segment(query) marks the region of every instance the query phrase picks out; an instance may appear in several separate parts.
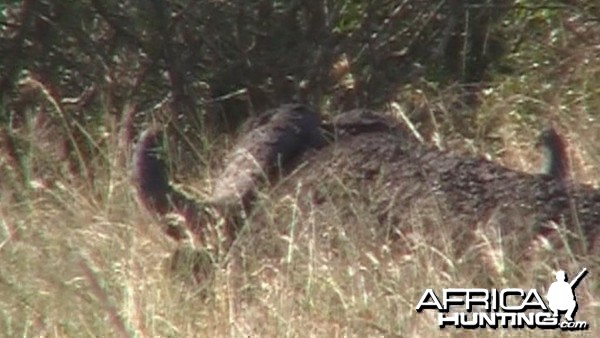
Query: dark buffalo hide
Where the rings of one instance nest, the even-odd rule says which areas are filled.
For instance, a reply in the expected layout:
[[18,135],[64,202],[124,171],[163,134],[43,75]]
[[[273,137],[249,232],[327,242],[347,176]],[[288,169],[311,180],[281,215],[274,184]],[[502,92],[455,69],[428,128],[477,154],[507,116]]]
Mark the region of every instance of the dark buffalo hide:
[[[408,221],[417,214],[434,216],[424,232],[436,236],[442,232],[451,235],[458,247],[465,248],[472,244],[474,232],[490,228],[502,235],[515,235],[514,247],[521,249],[537,236],[557,234],[562,243],[583,253],[598,251],[597,237],[600,220],[600,190],[584,184],[565,183],[561,177],[545,174],[532,174],[514,170],[482,158],[461,156],[420,144],[395,118],[365,110],[356,110],[338,115],[332,121],[324,122],[313,108],[301,105],[285,105],[266,113],[250,123],[249,131],[242,136],[226,159],[224,169],[218,178],[212,195],[208,200],[198,201],[186,196],[169,185],[164,163],[156,149],[160,144],[157,130],[148,130],[142,136],[135,153],[134,180],[140,199],[148,209],[160,216],[173,211],[185,216],[187,229],[204,243],[208,240],[208,228],[220,223],[227,246],[238,236],[241,226],[264,216],[267,204],[258,202],[265,196],[274,201],[292,197],[302,216],[315,218],[318,224],[327,224],[334,216],[345,224],[355,224],[359,209],[374,219],[380,233],[374,239],[388,238],[407,245],[412,229]],[[168,227],[167,232],[176,239],[181,237],[179,232]],[[279,221],[287,221],[284,214]]]

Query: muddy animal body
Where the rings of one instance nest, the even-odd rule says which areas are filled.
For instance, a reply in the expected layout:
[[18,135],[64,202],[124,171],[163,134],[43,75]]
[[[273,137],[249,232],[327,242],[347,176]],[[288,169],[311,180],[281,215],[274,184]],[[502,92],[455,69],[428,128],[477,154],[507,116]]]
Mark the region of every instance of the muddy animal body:
[[[165,162],[160,152],[161,144],[160,132],[156,127],[142,133],[134,154],[133,180],[138,192],[139,199],[146,208],[161,216],[171,212],[182,214],[192,233],[201,238],[206,237],[206,224],[220,217],[233,218],[226,222],[225,236],[231,239],[239,222],[238,218],[244,213],[249,212],[256,192],[262,186],[284,174],[294,160],[308,149],[317,149],[325,145],[325,140],[320,130],[320,115],[315,110],[303,105],[289,104],[267,112],[250,122],[251,126],[247,134],[241,137],[231,153],[226,157],[224,169],[217,179],[214,189],[209,199],[202,201],[196,200],[176,190],[169,182]],[[184,235],[180,232],[168,227],[167,233],[178,240]]]
[[[600,191],[588,185],[573,184],[569,190],[565,189],[560,177],[555,177],[544,174],[531,174],[511,169],[481,158],[459,156],[427,147],[387,132],[375,132],[355,135],[341,139],[333,146],[325,148],[308,160],[303,169],[287,180],[292,186],[301,181],[306,192],[299,195],[321,200],[313,196],[323,182],[338,182],[356,189],[357,193],[370,196],[368,203],[372,203],[378,218],[393,225],[400,224],[410,214],[412,206],[425,199],[434,200],[441,219],[472,229],[490,222],[500,227],[504,234],[518,233],[526,237],[547,233],[551,223],[566,224],[567,236],[574,240],[581,240],[583,236],[587,237],[587,246],[591,248],[595,246],[600,218]],[[289,186],[281,190],[290,190]]]
[[[284,179],[271,178],[271,182],[282,181],[267,193],[276,200],[293,193],[299,197],[299,204],[319,208],[328,204],[333,208],[342,208],[348,200],[331,193],[337,185],[359,197],[385,226],[398,227],[410,215],[412,206],[421,201],[433,201],[443,221],[461,225],[465,228],[475,228],[482,224],[494,223],[505,233],[533,234],[540,233],[552,222],[564,224],[571,239],[582,242],[590,249],[595,247],[600,219],[600,190],[574,183],[569,191],[565,190],[560,178],[544,174],[530,174],[511,169],[486,160],[473,157],[458,156],[419,144],[397,123],[382,115],[366,111],[356,111],[338,117],[329,125],[319,125],[317,114],[301,106],[284,106],[266,118],[253,129],[236,146],[228,164],[220,177],[211,201],[220,204],[242,206],[232,209],[234,213],[248,206],[256,191],[282,166],[298,167],[294,172],[286,171]],[[140,195],[149,190],[156,200],[168,201],[177,206],[177,194],[170,186],[154,183],[159,189],[145,189],[143,169],[137,169],[136,182]],[[147,158],[143,161],[136,161],[137,165],[160,166],[160,162]],[[188,219],[194,223],[193,227],[202,228],[204,220],[199,215]],[[323,130],[334,130],[334,135],[327,144]],[[162,170],[155,168],[147,171],[157,173],[153,175],[163,180]],[[143,138],[136,154],[145,154]],[[153,211],[161,213],[164,209],[145,203]],[[202,207],[184,207],[197,213]],[[148,200],[150,196],[141,196],[141,200]],[[230,236],[235,236],[235,230],[230,230]]]
[[303,105],[291,104],[268,112],[259,118],[254,124],[254,128],[241,138],[232,152],[226,159],[226,166],[218,178],[211,199],[216,202],[229,204],[238,202],[247,207],[253,197],[253,193],[266,182],[277,178],[272,176],[283,175],[288,170],[295,159],[308,149],[318,149],[325,145],[325,140],[319,129],[321,123],[319,114],[315,110]]

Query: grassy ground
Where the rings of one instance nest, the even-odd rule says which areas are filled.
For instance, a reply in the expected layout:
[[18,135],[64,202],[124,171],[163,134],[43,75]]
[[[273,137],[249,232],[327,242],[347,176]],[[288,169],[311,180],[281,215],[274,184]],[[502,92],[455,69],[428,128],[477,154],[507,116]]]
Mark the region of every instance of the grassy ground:
[[[232,337],[253,336],[276,337],[368,337],[423,337],[440,336],[463,337],[500,336],[600,336],[600,265],[588,266],[590,273],[576,290],[580,306],[577,319],[589,321],[591,330],[577,333],[536,330],[467,331],[437,328],[432,313],[417,314],[414,307],[425,288],[464,287],[535,287],[544,292],[554,278],[552,272],[560,267],[574,274],[581,269],[580,259],[562,251],[560,255],[541,251],[525,265],[505,260],[511,254],[498,250],[498,238],[482,233],[472,248],[455,248],[445,235],[444,224],[431,210],[417,206],[405,221],[413,230],[411,245],[382,241],[371,234],[376,222],[358,205],[353,223],[332,211],[328,222],[296,223],[294,216],[294,198],[271,202],[272,217],[266,223],[249,225],[262,228],[259,236],[243,233],[237,260],[215,266],[213,278],[197,285],[187,276],[170,273],[171,256],[178,246],[163,235],[157,222],[137,205],[127,170],[117,165],[97,170],[94,187],[69,181],[61,172],[61,164],[47,160],[43,151],[32,150],[29,163],[42,163],[47,170],[58,173],[51,187],[31,174],[27,189],[11,182],[13,173],[3,164],[0,204],[0,336],[96,337]],[[420,91],[419,100],[438,114],[441,142],[464,152],[483,153],[508,166],[531,172],[537,171],[539,158],[533,144],[537,130],[551,121],[567,136],[575,180],[596,184],[600,182],[599,115],[600,103],[598,46],[573,46],[567,42],[555,49],[548,64],[537,58],[528,72],[492,79],[481,95],[481,104],[470,115],[471,134],[465,138],[456,121],[446,116],[453,108],[448,103],[448,92]],[[207,171],[204,177],[185,177],[183,182],[202,190],[213,173]],[[434,236],[427,230],[431,222],[441,230]],[[207,163],[219,162],[217,158],[206,158]],[[104,154],[111,159],[114,148]],[[518,62],[529,62],[523,55]]]
[[[526,271],[505,260],[508,255],[497,248],[497,239],[485,234],[468,250],[460,250],[446,240],[443,222],[431,210],[417,206],[405,222],[414,230],[411,246],[382,241],[371,233],[376,224],[358,204],[355,213],[360,217],[353,223],[333,212],[326,222],[297,223],[289,215],[294,212],[294,198],[271,202],[272,217],[266,223],[249,225],[262,228],[259,235],[242,235],[239,258],[235,263],[215,265],[214,279],[195,285],[188,276],[170,273],[171,256],[178,246],[163,235],[157,222],[138,207],[126,170],[117,167],[96,178],[96,190],[58,179],[51,188],[40,183],[19,194],[25,198],[12,200],[8,191],[3,191],[1,208],[0,331],[3,336],[47,336],[58,337],[103,336],[177,337],[240,336],[394,336],[417,337],[440,336],[532,336],[561,335],[544,331],[475,331],[439,330],[431,313],[417,314],[414,307],[425,288],[462,287],[533,287],[546,290],[553,278],[552,270],[559,268],[575,273],[582,268],[575,257],[553,255],[543,252],[527,265],[532,270]],[[580,307],[578,319],[588,321],[592,329],[583,334],[592,337],[600,332],[599,286],[596,274],[600,266],[590,266],[591,273],[577,290]],[[567,131],[575,160],[576,178],[597,183],[598,151],[586,136],[579,136],[575,126]],[[503,156],[496,160],[527,170],[535,171],[536,152],[531,145],[530,134],[506,138]],[[426,228],[431,221],[440,229],[434,239]],[[197,178],[190,178],[188,183],[199,187],[207,185]],[[326,236],[335,237],[336,241],[323,241]]]

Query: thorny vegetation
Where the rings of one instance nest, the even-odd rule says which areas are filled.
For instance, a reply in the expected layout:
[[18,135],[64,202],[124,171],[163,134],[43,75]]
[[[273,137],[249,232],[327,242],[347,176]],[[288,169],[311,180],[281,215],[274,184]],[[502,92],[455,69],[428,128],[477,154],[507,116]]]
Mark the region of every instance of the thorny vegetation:
[[[480,0],[364,1],[97,1],[8,0],[0,4],[0,292],[0,334],[7,336],[284,336],[384,335],[388,336],[479,335],[483,333],[439,331],[428,316],[416,314],[413,308],[424,287],[494,286],[547,287],[554,269],[579,270],[582,258],[564,249],[559,255],[541,251],[527,270],[520,267],[497,241],[515,238],[479,232],[469,246],[451,242],[452,232],[427,201],[411,204],[403,221],[411,227],[411,246],[398,247],[375,234],[381,221],[372,217],[377,189],[354,191],[352,187],[332,180],[323,187],[324,198],[347,198],[343,208],[315,209],[316,216],[298,214],[299,191],[280,200],[263,202],[267,213],[256,235],[241,236],[238,265],[217,264],[211,282],[199,285],[182,282],[186,277],[170,276],[167,268],[178,245],[163,235],[159,222],[141,210],[135,200],[129,177],[131,144],[140,130],[153,123],[167,128],[170,168],[174,178],[199,197],[208,196],[223,165],[222,160],[244,119],[289,101],[309,102],[328,116],[356,107],[376,109],[410,120],[427,144],[461,153],[479,153],[518,171],[537,172],[539,159],[533,145],[538,130],[551,123],[567,137],[572,180],[598,184],[600,87],[600,9],[595,1],[486,1]],[[593,336],[599,327],[597,262],[577,292],[581,303],[578,318],[590,321]],[[300,216],[313,220],[300,226]]]

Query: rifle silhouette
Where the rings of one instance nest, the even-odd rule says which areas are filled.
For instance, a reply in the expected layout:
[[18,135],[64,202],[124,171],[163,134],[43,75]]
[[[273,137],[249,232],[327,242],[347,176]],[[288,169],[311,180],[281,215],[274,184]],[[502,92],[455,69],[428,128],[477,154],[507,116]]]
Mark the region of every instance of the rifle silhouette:
[[572,289],[574,289],[579,282],[583,279],[588,272],[587,268],[585,268],[574,278],[573,278],[569,284]]

